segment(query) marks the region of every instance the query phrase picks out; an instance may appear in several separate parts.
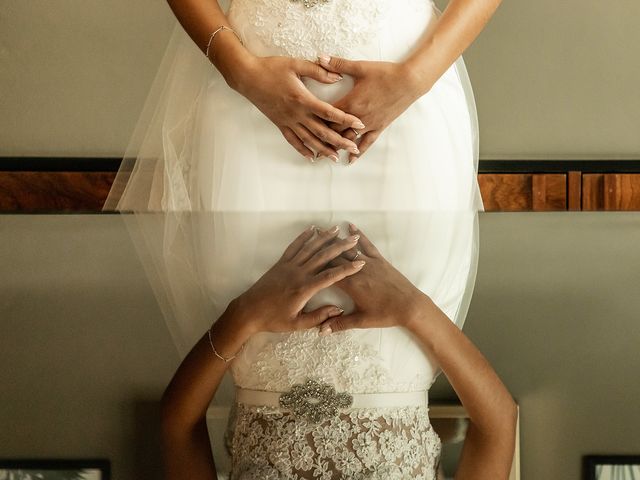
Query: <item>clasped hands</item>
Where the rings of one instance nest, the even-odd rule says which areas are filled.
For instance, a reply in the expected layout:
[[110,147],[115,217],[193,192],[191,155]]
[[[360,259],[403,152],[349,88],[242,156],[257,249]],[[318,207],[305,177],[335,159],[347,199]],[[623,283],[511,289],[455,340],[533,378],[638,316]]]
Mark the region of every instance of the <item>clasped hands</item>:
[[[253,56],[237,89],[265,114],[279,129],[287,141],[302,155],[312,161],[318,156],[325,156],[338,163],[338,150],[345,149],[349,151],[350,164],[365,153],[381,134],[383,130],[425,92],[424,80],[408,63],[400,62],[351,60],[322,54],[315,63],[303,59],[281,56]],[[308,77],[323,83],[333,83],[343,78],[341,74],[353,76],[354,84],[347,94],[332,103],[321,101],[306,88],[300,77]],[[359,132],[358,138],[353,128]]]
[[[240,317],[251,319],[249,329],[252,333],[263,332],[286,332],[320,327],[319,335],[347,329],[403,326],[409,328],[412,322],[419,321],[433,304],[430,298],[418,289],[383,257],[375,246],[361,230],[350,223],[350,236],[343,239],[337,237],[339,227],[322,231],[312,226],[301,233],[289,244],[277,262],[246,291],[234,300],[234,307],[246,313]],[[352,313],[346,314],[335,305],[326,305],[309,312],[302,311],[306,304],[319,290],[334,285],[344,290],[353,300],[356,307]],[[352,261],[358,251],[357,260]]]

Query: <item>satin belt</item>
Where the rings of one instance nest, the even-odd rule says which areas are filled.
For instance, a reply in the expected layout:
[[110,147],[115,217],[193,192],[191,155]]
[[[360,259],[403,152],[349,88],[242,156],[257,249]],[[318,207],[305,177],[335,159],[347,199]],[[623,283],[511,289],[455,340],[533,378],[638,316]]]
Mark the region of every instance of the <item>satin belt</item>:
[[[424,406],[428,405],[428,390],[420,390],[422,391],[399,392],[361,393],[356,393],[350,394],[353,398],[353,403],[350,408],[378,408],[393,407],[416,406]],[[252,405],[279,407],[279,398],[282,394],[288,392],[277,392],[247,389],[238,387],[236,389],[236,402]]]

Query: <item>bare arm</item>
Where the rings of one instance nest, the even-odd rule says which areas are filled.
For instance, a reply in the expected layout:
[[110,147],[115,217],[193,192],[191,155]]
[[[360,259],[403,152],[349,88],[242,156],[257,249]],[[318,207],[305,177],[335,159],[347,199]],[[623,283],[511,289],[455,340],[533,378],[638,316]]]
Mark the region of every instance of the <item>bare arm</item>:
[[403,63],[407,68],[408,73],[411,74],[418,89],[422,93],[426,93],[433,85],[476,38],[493,15],[502,0],[451,0],[440,17],[433,31]]
[[[201,51],[205,53],[210,34],[221,25],[233,28],[221,8],[217,0],[167,0],[174,14],[184,29]],[[241,43],[232,31],[222,29],[216,36],[210,47],[209,57],[214,59],[213,63],[233,89],[237,85],[239,72],[249,66],[253,56]]]
[[410,316],[405,326],[432,352],[469,415],[470,421],[455,479],[460,480],[492,480],[507,479],[511,468],[515,446],[515,439],[517,407],[512,397],[485,357],[450,319],[425,294],[423,304],[419,314]]
[[[195,345],[183,361],[165,391],[162,400],[162,444],[164,468],[167,480],[182,479],[187,478],[197,480],[217,480],[217,474],[213,460],[206,422],[206,411],[229,365],[214,355],[210,346],[207,333]],[[248,321],[238,310],[236,302],[232,301],[224,312],[211,328],[212,336],[217,351],[226,358],[235,354],[252,334]]]

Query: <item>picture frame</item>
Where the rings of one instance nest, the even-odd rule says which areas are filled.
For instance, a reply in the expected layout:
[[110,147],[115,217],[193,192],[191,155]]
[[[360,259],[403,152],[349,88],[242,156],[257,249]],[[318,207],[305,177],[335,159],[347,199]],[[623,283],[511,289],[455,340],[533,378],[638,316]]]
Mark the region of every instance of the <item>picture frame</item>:
[[110,480],[111,474],[110,460],[94,458],[88,459],[63,459],[43,458],[41,459],[0,459],[0,480]]
[[631,480],[640,478],[640,454],[636,455],[599,455],[592,454],[583,456],[583,478],[586,480]]

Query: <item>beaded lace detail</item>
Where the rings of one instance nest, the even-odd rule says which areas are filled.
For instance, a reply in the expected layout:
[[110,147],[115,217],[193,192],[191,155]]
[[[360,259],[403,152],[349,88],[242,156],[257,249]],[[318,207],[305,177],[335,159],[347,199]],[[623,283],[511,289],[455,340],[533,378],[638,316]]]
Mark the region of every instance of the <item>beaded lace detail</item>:
[[236,403],[234,415],[230,419],[231,430],[227,432],[227,445],[232,457],[231,480],[264,480],[333,479],[386,480],[403,479],[434,480],[441,453],[441,440],[429,422],[428,406],[387,408],[356,408],[325,420],[319,424],[272,407],[259,407]]
[[[280,54],[315,61],[319,53],[348,57],[351,49],[376,38],[379,34],[382,20],[386,12],[394,5],[392,0],[332,0],[326,3],[322,2],[314,4],[312,8],[305,7],[303,2],[293,2],[289,0],[232,0],[228,13],[230,21],[235,23],[235,17],[239,15],[238,25],[250,24],[252,32],[267,46],[276,47]],[[429,0],[419,0],[425,5]]]
[[338,331],[326,336],[319,336],[316,328],[285,333],[281,341],[268,342],[247,362],[238,364],[234,362],[229,366],[236,385],[244,388],[282,392],[290,390],[293,385],[305,382],[308,377],[313,377],[322,382],[331,383],[337,391],[345,391],[353,393],[402,392],[428,389],[432,379],[430,372],[417,371],[407,378],[399,379],[390,373],[386,362],[374,346],[357,340],[358,330]]

